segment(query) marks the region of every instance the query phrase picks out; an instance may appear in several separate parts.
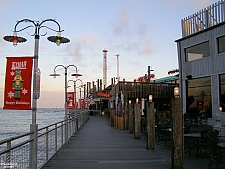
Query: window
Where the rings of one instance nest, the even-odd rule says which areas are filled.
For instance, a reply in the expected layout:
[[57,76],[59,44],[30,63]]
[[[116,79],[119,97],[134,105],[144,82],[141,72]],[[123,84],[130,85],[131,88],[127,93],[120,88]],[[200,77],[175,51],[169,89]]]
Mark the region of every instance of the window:
[[209,43],[208,41],[191,47],[185,49],[185,61],[187,62],[203,58],[203,57],[207,57],[210,56],[210,52]]
[[225,74],[221,74],[223,75],[220,75],[220,106],[222,107],[222,111],[225,112]]
[[225,36],[221,36],[223,37],[219,37],[217,40],[218,50],[218,54],[223,53],[225,52]]
[[208,117],[212,117],[212,112],[211,93],[211,78],[209,77],[205,77],[203,78],[187,80],[187,93],[188,91],[187,100],[187,112],[190,113],[198,114],[202,112],[204,112],[207,116]]

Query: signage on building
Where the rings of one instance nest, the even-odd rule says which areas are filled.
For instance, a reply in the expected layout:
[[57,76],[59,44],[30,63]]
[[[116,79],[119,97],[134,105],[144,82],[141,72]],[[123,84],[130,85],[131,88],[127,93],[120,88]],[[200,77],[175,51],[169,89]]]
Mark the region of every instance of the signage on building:
[[104,97],[107,98],[111,97],[111,95],[106,93],[100,92],[99,92],[96,94],[100,97]]

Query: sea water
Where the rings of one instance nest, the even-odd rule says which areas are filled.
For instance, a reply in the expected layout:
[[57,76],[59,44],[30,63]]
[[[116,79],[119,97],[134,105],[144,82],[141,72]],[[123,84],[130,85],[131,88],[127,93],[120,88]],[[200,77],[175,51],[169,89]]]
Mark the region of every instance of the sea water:
[[[9,110],[1,109],[0,107],[0,140],[6,139],[10,137],[14,137],[26,133],[30,131],[30,124],[32,124],[32,111],[30,110]],[[65,115],[65,111],[62,107],[62,109],[56,108],[49,109],[45,108],[38,108],[36,114],[36,124],[38,124],[38,128],[41,128],[60,121],[64,120]]]

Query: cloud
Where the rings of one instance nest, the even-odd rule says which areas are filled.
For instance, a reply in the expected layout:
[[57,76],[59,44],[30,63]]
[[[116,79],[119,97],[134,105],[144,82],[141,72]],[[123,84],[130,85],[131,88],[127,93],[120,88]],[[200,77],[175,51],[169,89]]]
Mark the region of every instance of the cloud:
[[2,1],[4,0],[0,0],[0,10],[5,10],[6,8],[6,6],[4,2]]
[[142,55],[148,55],[152,53],[153,53],[153,48],[154,50],[152,41],[148,40],[150,41],[148,41],[145,43],[144,44],[140,49],[139,54]]
[[96,44],[100,42],[101,40],[100,36],[97,33],[93,32],[86,32],[88,33],[84,33],[77,39],[72,40],[66,47],[65,52],[69,55],[73,56],[73,58],[72,60],[77,62],[81,62],[86,55],[90,55],[94,53],[86,53],[85,50],[89,50],[89,51],[93,52],[96,46]]
[[132,42],[125,44],[127,46],[124,46],[124,50],[129,52],[132,51],[136,51],[140,49],[140,43],[138,42],[133,42],[131,43]]
[[145,38],[148,34],[148,26],[145,24],[140,24],[137,29],[137,33],[140,39],[141,39]]
[[6,10],[10,11],[10,8],[16,8],[18,11],[18,8],[20,1],[16,0],[0,0],[0,11],[6,11]]
[[118,11],[115,21],[113,24],[113,35],[118,37],[119,36],[124,35],[122,34],[127,34],[129,31],[129,25],[131,16],[129,12],[124,9],[120,9],[122,10]]

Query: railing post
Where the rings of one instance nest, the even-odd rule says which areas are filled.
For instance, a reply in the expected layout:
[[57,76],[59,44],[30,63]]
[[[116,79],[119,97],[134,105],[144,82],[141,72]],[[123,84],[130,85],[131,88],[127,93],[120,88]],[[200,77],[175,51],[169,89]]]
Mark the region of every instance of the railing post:
[[76,116],[74,116],[73,121],[73,125],[74,135],[76,132]]
[[58,142],[57,135],[57,124],[55,124],[55,152],[57,152],[57,140]]
[[61,122],[61,141],[62,145],[60,146],[63,146],[63,125],[64,127],[63,122]]
[[79,131],[78,126],[78,116],[77,114],[75,121],[76,119],[76,131],[78,132]]
[[6,157],[4,163],[7,163],[3,165],[7,165],[11,163],[11,141],[8,142],[7,143],[7,149],[8,149],[10,150],[6,153]]
[[46,129],[46,162],[48,159],[48,126]]
[[71,137],[73,132],[72,129],[72,120],[70,118],[69,123],[69,128],[70,132],[69,139]]

